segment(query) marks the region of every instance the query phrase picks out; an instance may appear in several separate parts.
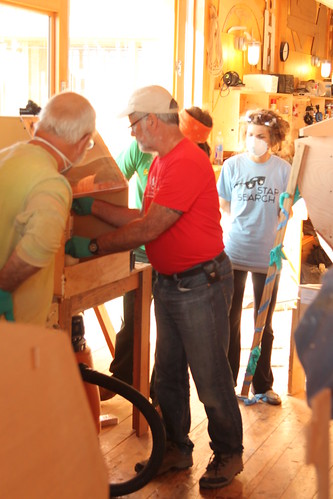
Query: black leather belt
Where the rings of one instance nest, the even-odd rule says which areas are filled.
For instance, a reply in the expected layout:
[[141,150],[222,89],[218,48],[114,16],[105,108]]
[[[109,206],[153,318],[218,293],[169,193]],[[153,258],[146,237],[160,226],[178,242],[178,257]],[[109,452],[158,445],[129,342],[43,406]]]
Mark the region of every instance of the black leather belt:
[[213,259],[201,263],[183,272],[179,273],[175,273],[170,275],[164,274],[160,274],[163,278],[172,280],[176,280],[197,275],[208,270],[209,272],[214,269],[209,270],[209,265],[216,263],[220,263],[226,258],[226,254],[223,250],[218,256]]

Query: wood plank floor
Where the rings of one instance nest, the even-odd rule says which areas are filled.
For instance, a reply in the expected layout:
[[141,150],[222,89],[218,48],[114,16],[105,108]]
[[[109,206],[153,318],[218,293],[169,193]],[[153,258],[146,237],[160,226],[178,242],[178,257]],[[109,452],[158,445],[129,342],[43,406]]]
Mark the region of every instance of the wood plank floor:
[[[274,315],[274,326],[275,336],[272,363],[275,380],[274,388],[282,396],[282,406],[275,407],[262,403],[246,406],[240,401],[244,432],[244,470],[228,487],[211,491],[200,490],[198,482],[205,469],[211,455],[207,430],[207,419],[202,404],[199,402],[193,382],[191,386],[191,400],[192,422],[190,437],[194,443],[194,464],[191,469],[180,472],[171,472],[155,479],[139,491],[128,496],[134,499],[162,498],[191,499],[203,497],[216,498],[224,498],[305,499],[318,497],[317,492],[316,474],[313,467],[305,464],[305,430],[311,414],[303,395],[296,398],[287,395],[289,349],[291,314],[291,309],[281,307]],[[149,454],[150,444],[149,434],[140,438],[136,437],[131,427],[131,407],[129,403],[117,395],[112,399],[101,403],[101,413],[112,414],[118,418],[118,424],[102,429],[100,436],[101,450],[104,456],[111,483],[130,478],[133,474],[134,464]],[[94,365],[97,370],[108,373],[108,368],[111,358],[102,334],[92,312],[86,310],[85,319],[87,340],[93,351]],[[238,386],[235,392],[240,392],[247,360],[252,340],[253,322],[253,308],[244,308],[242,320],[242,348],[241,369]],[[116,330],[120,322],[119,313],[121,300],[108,304]],[[155,326],[152,311],[151,344],[152,356],[154,350]],[[330,478],[331,494],[333,498],[333,470],[330,466]],[[331,429],[330,450],[332,456],[333,440]]]

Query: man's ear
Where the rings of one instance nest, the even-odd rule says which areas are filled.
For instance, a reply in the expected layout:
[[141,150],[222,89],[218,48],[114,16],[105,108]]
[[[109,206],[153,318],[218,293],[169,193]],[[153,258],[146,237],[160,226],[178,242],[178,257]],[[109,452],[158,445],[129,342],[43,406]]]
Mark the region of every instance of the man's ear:
[[156,128],[158,122],[158,118],[157,118],[156,114],[150,113],[147,118],[146,121],[146,123],[148,123],[150,127],[155,128]]
[[92,135],[91,133],[87,133],[78,141],[77,146],[77,150],[79,154],[80,155],[87,150],[88,146],[89,146],[89,142],[92,137]]

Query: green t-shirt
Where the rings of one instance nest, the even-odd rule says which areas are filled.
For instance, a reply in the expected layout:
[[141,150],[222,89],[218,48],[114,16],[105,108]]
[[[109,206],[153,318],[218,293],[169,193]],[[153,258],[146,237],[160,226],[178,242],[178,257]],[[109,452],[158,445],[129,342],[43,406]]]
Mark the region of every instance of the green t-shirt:
[[137,141],[135,139],[127,149],[122,152],[116,159],[119,168],[128,181],[136,172],[137,175],[136,180],[135,203],[136,208],[141,210],[144,191],[146,187],[149,169],[153,159],[153,155],[148,153],[144,153],[140,151]]
[[[127,149],[122,152],[117,158],[116,161],[121,171],[128,181],[136,172],[135,202],[135,207],[141,210],[142,206],[143,195],[146,187],[148,177],[148,173],[153,159],[153,155],[149,153],[143,153],[139,148],[137,141],[135,139]],[[148,261],[145,255],[145,247],[143,245],[135,251],[136,257],[138,261]]]

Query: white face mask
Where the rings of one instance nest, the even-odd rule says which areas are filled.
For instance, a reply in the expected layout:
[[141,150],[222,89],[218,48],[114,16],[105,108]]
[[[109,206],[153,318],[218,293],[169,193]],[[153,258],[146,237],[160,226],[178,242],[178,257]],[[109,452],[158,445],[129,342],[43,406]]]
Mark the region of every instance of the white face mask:
[[254,136],[247,136],[246,139],[246,147],[248,152],[253,155],[257,157],[261,157],[262,156],[266,153],[268,149],[268,145],[265,141]]
[[60,173],[63,173],[69,170],[73,165],[73,164],[59,149],[49,142],[41,137],[37,136],[34,136],[33,139],[34,141],[38,141],[42,142],[46,144],[52,149],[57,152],[63,161],[64,165],[64,167],[61,171],[60,169]]

